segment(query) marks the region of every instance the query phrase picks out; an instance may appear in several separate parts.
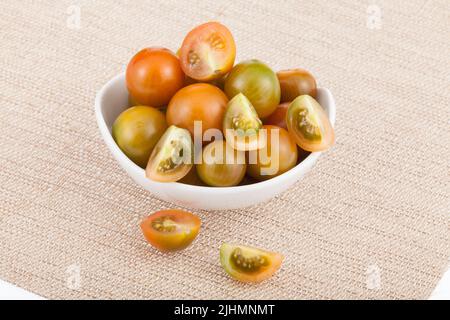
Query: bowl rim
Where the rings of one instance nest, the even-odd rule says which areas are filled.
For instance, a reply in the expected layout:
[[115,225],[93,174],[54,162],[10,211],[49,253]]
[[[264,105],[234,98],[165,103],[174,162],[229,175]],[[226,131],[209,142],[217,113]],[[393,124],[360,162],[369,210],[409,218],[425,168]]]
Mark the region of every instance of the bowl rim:
[[[175,188],[179,191],[192,191],[211,192],[216,194],[220,194],[243,191],[244,192],[264,189],[268,186],[276,184],[277,185],[289,181],[292,175],[298,175],[308,167],[313,165],[323,152],[312,152],[304,159],[294,167],[287,171],[277,176],[270,179],[246,185],[239,186],[223,187],[202,186],[185,184],[180,182],[174,182],[164,183],[154,181],[146,177],[144,169],[135,164],[132,160],[128,158],[118,146],[112,137],[111,131],[104,118],[102,110],[103,97],[108,89],[117,82],[125,82],[125,72],[122,72],[111,79],[103,85],[96,95],[95,100],[95,113],[98,126],[103,139],[107,146],[110,150],[114,158],[119,157],[122,163],[126,163],[126,166],[136,174],[144,177],[150,183],[156,185],[162,185]],[[330,90],[326,88],[318,87],[318,91],[322,92],[330,98],[330,102],[327,112],[330,121],[333,127],[335,126],[336,110],[334,98]]]

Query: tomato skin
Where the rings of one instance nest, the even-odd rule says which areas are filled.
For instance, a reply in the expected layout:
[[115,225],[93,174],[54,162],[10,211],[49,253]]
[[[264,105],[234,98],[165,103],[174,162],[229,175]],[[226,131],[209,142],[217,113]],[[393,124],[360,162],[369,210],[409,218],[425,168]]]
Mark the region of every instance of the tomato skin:
[[[266,146],[259,150],[251,152],[254,154],[249,154],[249,160],[247,166],[247,174],[253,178],[259,180],[267,180],[279,175],[291,169],[297,164],[298,156],[298,151],[295,142],[286,130],[282,128],[270,125],[265,125],[261,128],[266,130],[267,134]],[[272,155],[272,135],[276,132],[272,130],[278,130],[279,137],[278,140],[279,147],[278,154],[278,160],[276,155]],[[269,170],[270,168],[274,168],[274,172],[266,175],[261,169]]]
[[[238,185],[243,179],[246,173],[245,156],[245,152],[235,150],[228,145],[225,141],[216,140],[203,148],[203,160],[201,164],[197,164],[196,167],[198,175],[203,182],[210,186],[219,187],[229,187]],[[213,152],[214,158],[214,163],[208,162],[206,161],[207,155],[211,155]],[[239,157],[242,159],[241,163],[237,162]]]
[[145,106],[136,106],[125,110],[121,113],[112,126],[112,136],[121,150],[135,163],[144,169],[154,147],[167,128],[165,117],[161,112],[154,108]]
[[126,74],[126,81],[128,90],[134,101],[140,104],[155,107],[161,107],[167,104],[175,93],[183,87],[185,79],[179,60],[171,51],[163,48],[146,48],[137,53],[128,64]]
[[[242,282],[251,283],[257,283],[265,280],[271,277],[280,267],[284,258],[281,254],[247,246],[246,246],[223,243],[220,249],[220,259],[223,269],[234,279]],[[245,262],[245,267],[242,266]]]
[[309,95],[315,98],[317,94],[317,86],[316,81],[313,75],[306,70],[302,69],[292,69],[290,70],[285,70],[277,72],[277,76],[279,80],[281,89],[281,102],[288,102],[292,101],[299,96],[304,95]]
[[312,97],[308,95],[303,95],[296,98],[289,106],[286,117],[286,121],[290,135],[293,137],[298,146],[304,150],[312,152],[324,151],[329,148],[334,144],[335,138],[334,130],[325,112],[319,103]]
[[177,126],[189,130],[192,136],[194,136],[194,121],[202,121],[202,134],[208,129],[214,128],[221,130],[223,119],[228,101],[227,96],[218,88],[210,84],[199,83],[185,87],[176,93],[170,102],[167,111],[166,116],[168,124]]
[[201,227],[201,222],[200,218],[189,212],[175,209],[158,211],[147,217],[141,222],[140,226],[144,236],[149,243],[160,251],[167,252],[182,250],[189,246],[197,236]]
[[209,81],[220,78],[231,70],[233,66],[236,54],[236,46],[231,32],[223,25],[217,22],[209,22],[196,27],[190,31],[185,38],[179,52],[182,68],[186,75],[194,79],[201,81]]
[[287,130],[286,119],[286,115],[290,102],[286,102],[279,105],[278,105],[274,112],[268,117],[264,120],[264,124],[277,126]]
[[262,119],[269,116],[276,108],[280,102],[280,86],[279,81],[275,73],[265,64],[257,60],[249,60],[237,64],[230,72],[225,81],[224,91],[231,100],[237,93],[242,93],[248,98],[260,117]]

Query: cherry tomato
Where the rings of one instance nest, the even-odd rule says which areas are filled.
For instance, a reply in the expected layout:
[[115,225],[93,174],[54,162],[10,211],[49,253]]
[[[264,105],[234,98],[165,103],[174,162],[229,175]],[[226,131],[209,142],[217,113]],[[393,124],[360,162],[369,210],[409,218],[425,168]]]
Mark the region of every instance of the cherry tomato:
[[174,182],[179,180],[186,176],[193,166],[194,150],[193,143],[190,134],[186,129],[178,128],[175,126],[170,126],[155,146],[150,156],[146,169],[146,175],[149,179],[160,182]]
[[220,249],[220,261],[225,271],[233,278],[239,281],[255,283],[260,282],[269,278],[279,269],[284,258],[281,254],[247,246],[246,246],[223,243]]
[[194,121],[202,121],[202,133],[208,129],[215,128],[221,130],[228,99],[222,91],[216,87],[210,84],[198,83],[186,87],[177,92],[170,102],[166,114],[168,124],[177,126],[189,130],[192,136],[194,135]]
[[154,108],[145,106],[136,106],[123,111],[115,121],[112,127],[112,136],[121,150],[135,163],[144,169],[154,147],[167,128],[165,117],[161,112]]
[[141,229],[147,241],[152,245],[161,251],[165,252],[170,251],[175,251],[184,249],[189,246],[198,235],[201,225],[201,220],[195,215],[189,212],[174,209],[172,210],[163,210],[150,215],[141,222]]
[[286,115],[288,108],[290,104],[289,102],[285,102],[287,103],[282,103],[278,105],[274,112],[268,117],[264,120],[264,124],[277,126],[287,130],[286,119]]
[[206,186],[204,182],[201,180],[197,173],[196,167],[194,165],[187,175],[178,181],[180,183],[191,185],[200,186]]
[[238,151],[232,148],[224,141],[216,140],[206,146],[203,150],[202,159],[202,163],[196,165],[198,176],[199,174],[200,179],[208,185],[218,187],[223,187],[236,186],[241,182],[245,175],[246,170],[245,159],[245,153],[242,151]]
[[234,67],[226,79],[224,88],[225,92],[230,99],[239,93],[243,93],[250,101],[261,119],[270,115],[276,108],[280,102],[280,85],[276,74],[265,64],[257,60],[249,60],[240,63]]
[[291,70],[287,70],[279,71],[277,74],[280,83],[281,91],[281,102],[288,102],[292,101],[296,98],[301,95],[309,95],[315,98],[317,93],[317,88],[316,81],[312,74],[307,71],[303,69],[293,69]]
[[126,81],[128,90],[133,99],[143,105],[155,107],[160,107],[166,105],[177,91],[183,87],[185,79],[179,60],[173,53],[166,49],[162,48],[146,48],[136,54],[131,60],[128,65],[126,73]]
[[267,136],[267,142],[265,147],[259,150],[250,152],[248,156],[247,174],[258,180],[267,180],[283,173],[289,170],[295,166],[297,162],[298,156],[297,146],[286,130],[279,127],[269,125],[265,125],[261,128],[266,130]]
[[235,149],[244,151],[255,150],[264,147],[265,143],[265,139],[261,139],[262,135],[259,134],[259,130],[262,126],[262,123],[256,111],[253,107],[248,99],[241,93],[240,93],[229,101],[225,115],[223,125],[223,131],[225,134],[226,140],[229,145]]
[[288,109],[286,120],[289,132],[296,142],[298,146],[307,151],[315,152],[318,151],[323,151],[331,147],[334,143],[335,137],[334,130],[325,112],[319,103],[315,99],[308,95],[302,95],[294,100],[290,105]]
[[182,68],[186,75],[196,80],[207,81],[219,78],[228,73],[232,68],[234,63],[236,52],[236,46],[232,35],[228,29],[220,23],[214,22],[209,22],[199,26],[190,31],[184,40],[179,54]]

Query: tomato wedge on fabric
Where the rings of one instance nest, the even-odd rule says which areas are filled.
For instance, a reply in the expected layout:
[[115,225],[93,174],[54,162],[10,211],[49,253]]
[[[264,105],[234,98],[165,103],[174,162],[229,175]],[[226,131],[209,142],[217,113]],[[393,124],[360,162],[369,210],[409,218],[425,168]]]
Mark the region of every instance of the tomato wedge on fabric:
[[197,236],[201,226],[201,222],[200,218],[193,214],[182,210],[173,209],[159,211],[149,216],[142,221],[140,225],[143,233],[147,241],[153,246],[163,252],[182,250],[189,246]]
[[146,176],[150,179],[159,182],[174,182],[179,180],[186,176],[193,166],[194,148],[191,136],[188,130],[176,127],[172,125],[167,129],[154,148],[150,156],[146,169]]
[[231,70],[233,66],[236,54],[236,47],[235,42],[231,33],[225,26],[217,22],[208,22],[197,27],[190,31],[184,40],[179,53],[182,68],[186,75],[194,79],[202,81],[208,81],[220,78]]
[[320,104],[312,97],[308,95],[302,95],[294,100],[291,104],[288,109],[286,120],[289,132],[296,142],[298,146],[304,150],[314,152],[323,151],[331,147],[334,143],[335,137],[334,130],[325,112]]
[[249,100],[241,93],[238,93],[228,104],[223,123],[223,131],[225,135],[227,143],[234,149],[244,151],[256,150],[265,146],[265,140],[262,135],[258,134],[263,124],[260,120],[256,111]]
[[284,258],[281,254],[247,246],[246,246],[223,243],[220,249],[220,261],[225,271],[234,279],[244,282],[260,282],[269,278],[279,269]]

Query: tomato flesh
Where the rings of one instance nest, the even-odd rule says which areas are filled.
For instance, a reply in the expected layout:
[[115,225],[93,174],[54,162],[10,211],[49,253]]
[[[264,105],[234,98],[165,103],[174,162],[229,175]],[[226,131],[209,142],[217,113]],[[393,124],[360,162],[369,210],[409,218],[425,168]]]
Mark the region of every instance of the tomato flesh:
[[215,22],[209,22],[199,26],[190,31],[184,40],[179,53],[182,68],[186,75],[194,79],[202,81],[207,81],[219,78],[228,73],[233,66],[236,53],[236,46],[232,34],[226,27],[219,23]]
[[255,150],[264,147],[265,141],[259,133],[260,128],[262,127],[262,123],[258,116],[258,115],[248,99],[242,94],[242,93],[238,93],[233,99],[229,101],[225,115],[223,125],[223,131],[225,135],[227,143],[234,149],[244,151]]
[[164,210],[154,213],[143,220],[140,225],[145,238],[150,244],[159,250],[164,252],[182,250],[189,246],[198,235],[201,225],[201,220],[195,215],[189,212],[174,209],[172,210]]
[[325,112],[319,103],[312,97],[308,95],[302,95],[294,100],[290,105],[287,112],[286,121],[289,132],[296,142],[298,146],[304,150],[314,152],[323,151],[331,147],[334,143],[335,137],[334,130]]
[[244,282],[260,282],[269,278],[279,269],[284,258],[281,254],[251,247],[224,243],[220,249],[220,261],[225,271],[234,279]]
[[146,169],[146,176],[150,179],[159,182],[174,182],[180,180],[188,174],[193,165],[193,160],[194,146],[189,132],[185,129],[179,128],[175,126],[170,126],[155,146],[150,156]]
[[175,93],[183,87],[185,79],[178,57],[168,50],[163,48],[146,48],[139,52],[132,58],[127,67],[126,76],[126,82],[128,90],[134,101],[141,105],[156,107],[161,107],[167,104]]

